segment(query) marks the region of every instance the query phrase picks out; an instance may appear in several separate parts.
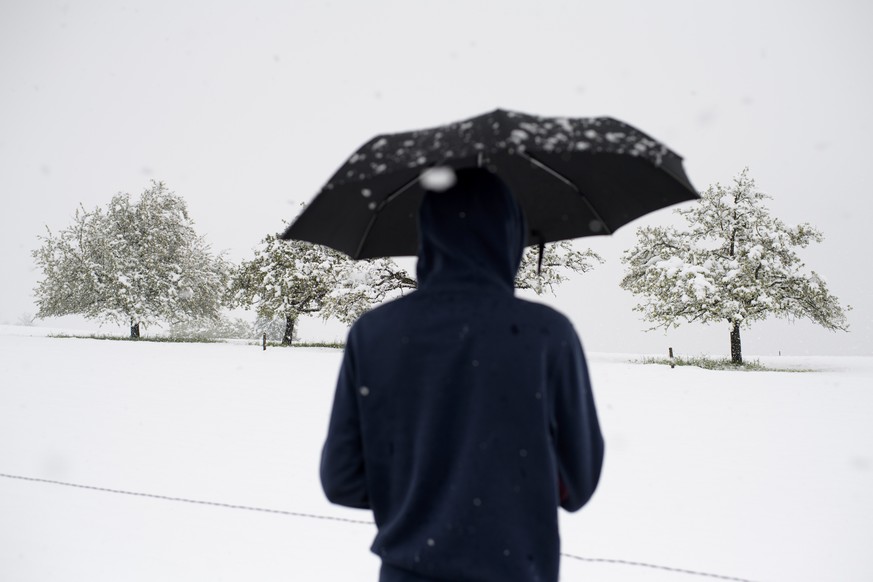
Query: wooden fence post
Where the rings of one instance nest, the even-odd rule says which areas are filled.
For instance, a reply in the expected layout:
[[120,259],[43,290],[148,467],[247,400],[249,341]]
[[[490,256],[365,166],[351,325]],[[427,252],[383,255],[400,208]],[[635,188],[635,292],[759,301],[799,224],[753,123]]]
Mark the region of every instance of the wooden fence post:
[[262,342],[263,340],[263,350],[265,351],[267,347],[267,334],[265,333],[264,332]]
[[668,351],[670,361],[670,365],[671,369],[675,368],[675,362],[673,361],[674,357],[673,352],[673,348],[669,346]]

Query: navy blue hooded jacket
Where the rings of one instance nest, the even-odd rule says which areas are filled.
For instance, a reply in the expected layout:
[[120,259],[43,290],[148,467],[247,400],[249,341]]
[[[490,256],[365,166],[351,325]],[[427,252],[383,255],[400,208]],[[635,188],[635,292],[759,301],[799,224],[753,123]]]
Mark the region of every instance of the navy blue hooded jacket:
[[427,192],[420,211],[421,241],[417,270],[419,290],[363,315],[350,330],[321,464],[321,481],[330,501],[351,507],[372,509],[378,531],[371,550],[382,558],[381,581],[434,580],[556,582],[559,564],[558,505],[575,512],[589,500],[598,482],[602,463],[603,445],[582,348],[573,327],[565,317],[549,307],[515,298],[513,292],[525,238],[524,220],[517,203],[502,181],[483,169],[458,170],[456,185],[444,192]]

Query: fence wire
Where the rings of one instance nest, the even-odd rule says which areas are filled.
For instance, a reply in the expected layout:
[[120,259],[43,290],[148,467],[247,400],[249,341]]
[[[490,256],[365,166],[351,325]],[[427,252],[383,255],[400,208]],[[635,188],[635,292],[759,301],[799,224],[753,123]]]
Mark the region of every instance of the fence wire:
[[751,580],[710,573],[646,563],[619,559],[596,558],[584,557],[562,552],[561,556],[568,558],[591,563],[599,563],[616,564],[641,567],[677,573],[700,576],[716,579],[737,582],[752,582]]
[[200,500],[115,489],[44,479],[0,473],[0,477],[24,481],[49,484],[80,489],[160,500],[177,502],[230,509],[242,510],[304,518],[360,524],[373,525],[373,521],[360,520],[281,510]]
[[[360,520],[331,516],[225,503],[154,494],[101,487],[47,479],[0,473],[0,477],[8,479],[61,486],[65,487],[166,501],[185,503],[203,506],[240,510],[311,519],[365,525],[374,525],[374,521],[366,520]],[[589,563],[600,563],[639,567],[728,581],[737,582],[754,582],[747,579],[641,562],[618,559],[596,558],[586,557],[562,552],[561,556],[566,558]]]

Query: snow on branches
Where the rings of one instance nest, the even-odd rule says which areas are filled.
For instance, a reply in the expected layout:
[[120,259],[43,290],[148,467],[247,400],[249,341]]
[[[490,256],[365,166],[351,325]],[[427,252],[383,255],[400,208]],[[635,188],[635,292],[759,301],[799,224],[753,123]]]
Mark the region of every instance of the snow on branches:
[[548,292],[554,295],[556,287],[568,280],[568,274],[583,274],[593,269],[596,264],[602,264],[603,260],[598,254],[588,248],[583,251],[575,250],[572,241],[560,241],[544,245],[541,270],[537,271],[540,265],[538,248],[534,247],[526,248],[515,281],[515,288],[532,290],[538,295]]
[[807,318],[830,330],[847,330],[847,321],[844,309],[829,291],[825,282],[816,272],[807,270],[795,250],[823,240],[821,233],[808,224],[789,226],[771,216],[764,202],[770,197],[757,190],[747,168],[737,176],[729,188],[716,183],[707,189],[699,203],[674,211],[688,222],[685,230],[669,227],[645,227],[637,230],[638,243],[623,254],[622,262],[628,266],[620,286],[642,297],[635,309],[657,327],[676,327],[682,322],[727,322],[731,329],[732,358],[740,362],[739,327],[772,316],[789,318]]
[[349,324],[365,311],[395,294],[415,287],[415,281],[390,259],[377,259],[362,261],[353,261],[345,255],[328,247],[301,241],[283,241],[273,234],[261,241],[253,259],[242,263],[235,273],[230,294],[230,304],[254,309],[259,317],[272,318],[284,318],[286,323],[285,343],[290,343],[294,336],[294,327],[299,315],[316,314],[325,319],[332,317]]
[[[283,241],[270,234],[260,242],[253,259],[242,263],[235,273],[229,296],[230,305],[254,309],[260,318],[284,318],[286,322],[286,342],[290,344],[298,316],[306,314],[317,315],[323,319],[334,318],[349,325],[366,311],[383,302],[413,290],[418,286],[415,278],[390,258],[354,260],[330,248],[301,241]],[[542,274],[537,274],[537,250],[526,250],[516,283],[516,288],[533,290],[539,294],[547,291],[554,292],[554,287],[566,280],[568,273],[583,273],[593,268],[593,262],[603,262],[598,255],[589,250],[583,252],[575,250],[569,242],[545,245]]]
[[136,202],[127,194],[119,194],[113,197],[107,207],[86,211],[83,207],[76,211],[72,225],[56,234],[47,229],[47,234],[40,239],[43,245],[32,253],[44,276],[34,291],[39,317],[59,316],[73,314],[120,323],[130,322],[133,334],[138,334],[138,324],[160,321],[177,322],[193,318],[217,318],[227,280],[227,266],[221,258],[213,256],[203,238],[197,236],[183,199],[171,192],[160,182],[152,182]]

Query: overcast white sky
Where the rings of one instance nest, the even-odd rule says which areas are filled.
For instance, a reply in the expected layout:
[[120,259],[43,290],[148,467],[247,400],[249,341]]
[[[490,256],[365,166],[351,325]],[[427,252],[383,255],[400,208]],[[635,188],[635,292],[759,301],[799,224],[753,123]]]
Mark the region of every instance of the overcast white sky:
[[[118,191],[140,193],[154,177],[185,198],[200,233],[235,260],[246,258],[257,241],[295,215],[297,204],[310,199],[350,152],[375,134],[436,125],[500,107],[545,115],[611,115],[643,129],[685,157],[688,174],[699,190],[716,181],[726,183],[746,165],[771,200],[772,213],[789,223],[810,222],[825,232],[825,242],[801,253],[809,265],[826,277],[834,293],[851,306],[851,333],[831,333],[806,323],[766,322],[743,332],[745,354],[873,354],[873,320],[870,248],[873,70],[873,4],[861,1],[609,1],[348,1],[238,2],[0,0],[0,274],[0,323],[35,310],[30,293],[38,277],[30,254],[46,224],[56,230],[67,226],[77,205],[102,206]],[[607,258],[607,264],[563,287],[550,302],[572,318],[589,350],[637,352],[728,353],[727,327],[690,325],[669,333],[640,331],[647,327],[631,309],[635,297],[619,289],[621,251],[633,244],[635,226],[673,221],[671,211],[661,211],[623,228],[615,236],[582,240]],[[306,322],[304,336],[343,337],[342,326]]]

